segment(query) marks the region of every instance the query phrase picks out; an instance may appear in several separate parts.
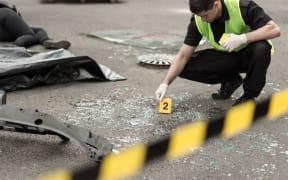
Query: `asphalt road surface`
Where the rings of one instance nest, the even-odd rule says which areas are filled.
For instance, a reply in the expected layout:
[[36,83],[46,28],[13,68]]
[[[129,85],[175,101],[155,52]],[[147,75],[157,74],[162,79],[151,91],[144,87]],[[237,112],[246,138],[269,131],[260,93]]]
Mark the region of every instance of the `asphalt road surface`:
[[[36,108],[43,112],[51,114],[58,119],[66,123],[71,123],[88,129],[108,139],[117,150],[141,141],[146,142],[154,141],[170,133],[178,124],[201,117],[214,118],[227,110],[232,104],[233,100],[213,101],[209,95],[218,89],[218,85],[211,86],[181,79],[177,79],[169,89],[168,95],[173,99],[173,113],[169,115],[164,115],[157,113],[157,103],[154,97],[154,92],[163,78],[167,70],[140,66],[137,62],[137,56],[154,53],[174,54],[177,52],[152,50],[111,43],[103,40],[87,37],[83,34],[92,32],[125,29],[136,29],[151,32],[159,32],[180,34],[184,35],[191,15],[188,10],[188,0],[125,0],[121,3],[114,4],[104,3],[64,3],[42,4],[37,0],[12,0],[20,10],[25,20],[32,26],[37,26],[45,28],[53,39],[66,39],[71,41],[72,45],[69,50],[76,55],[85,55],[95,58],[97,62],[107,66],[128,79],[124,81],[108,82],[86,81],[40,87],[8,93],[7,104],[27,108]],[[254,126],[248,131],[231,139],[216,139],[209,142],[192,154],[173,161],[156,161],[145,168],[131,179],[153,180],[164,179],[170,180],[211,179],[287,179],[288,157],[288,116],[283,116],[272,122],[265,122]],[[62,167],[75,168],[91,162],[77,145],[71,143],[64,145],[59,144],[60,138],[53,136],[41,136],[4,132],[0,132],[0,180],[27,180]],[[288,36],[287,1],[281,0],[256,0],[279,25],[282,31],[282,37],[273,40],[276,51],[271,63],[267,76],[267,84],[257,101],[267,97],[272,93],[287,88],[288,80],[287,62]],[[241,95],[243,89],[239,88],[232,97],[236,98]],[[45,50],[40,46],[34,46],[33,50]]]

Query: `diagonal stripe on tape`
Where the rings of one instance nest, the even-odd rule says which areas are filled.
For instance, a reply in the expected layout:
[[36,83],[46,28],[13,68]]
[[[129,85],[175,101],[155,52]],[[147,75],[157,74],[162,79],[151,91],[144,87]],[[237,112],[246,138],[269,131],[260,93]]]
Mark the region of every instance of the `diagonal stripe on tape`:
[[220,118],[214,120],[208,121],[208,125],[207,130],[206,139],[208,139],[219,135],[222,131],[224,124],[224,117],[220,117]]
[[46,176],[44,176],[40,178],[36,178],[35,180],[72,180],[72,175],[73,173],[66,169],[62,170],[60,170]]
[[72,176],[71,180],[87,180],[91,179],[91,180],[93,179],[94,180],[98,178],[99,176],[99,170],[101,166],[101,164],[99,164],[96,166],[94,166],[94,163],[93,165],[89,165],[88,167],[88,165],[82,168],[77,169],[72,175]]
[[253,123],[259,120],[260,120],[260,118],[265,116],[268,113],[270,101],[270,97],[269,99],[267,99],[256,105],[253,119]]
[[[78,179],[82,178],[86,180],[92,180],[99,179],[103,180],[118,179],[136,174],[143,166],[148,164],[151,160],[162,157],[175,158],[182,156],[194,149],[202,145],[207,139],[221,135],[224,137],[231,137],[249,128],[257,121],[261,118],[265,118],[269,119],[278,117],[288,112],[288,89],[276,93],[267,99],[257,104],[253,101],[250,101],[243,103],[228,110],[225,116],[210,121],[204,120],[194,121],[183,126],[179,126],[170,136],[165,138],[160,141],[148,145],[144,144],[139,144],[123,150],[119,155],[111,154],[104,157],[102,162],[99,163],[85,171],[82,169],[81,171],[77,170],[70,173],[69,171],[64,171],[63,179],[56,179],[59,180],[70,180],[67,176],[71,175],[73,177],[77,174]],[[44,177],[36,180],[55,180],[56,175],[54,176],[49,176],[53,178]],[[57,177],[61,177],[61,174]],[[77,180],[73,178],[71,180]]]
[[271,119],[277,117],[275,116],[280,116],[284,114],[284,113],[288,111],[288,89],[286,90],[284,90],[277,93],[271,97],[270,107],[269,108],[268,117],[271,118]]
[[224,127],[222,133],[223,136],[226,137],[230,137],[237,133],[241,132],[247,129],[251,126],[254,114],[255,106],[256,106],[254,101],[251,100],[247,102],[231,108],[227,113],[224,122]]
[[170,139],[166,138],[164,139],[163,139],[155,143],[151,144],[148,145],[148,149],[145,163],[148,163],[153,160],[166,153],[167,151],[168,146],[169,142],[169,140]]
[[[167,154],[168,158],[175,158],[185,154],[190,151],[200,146],[204,143],[205,139],[207,126],[207,122],[203,120],[190,124],[188,124],[188,125],[177,128],[170,138],[170,142],[169,147]],[[196,138],[191,138],[194,137]]]
[[128,176],[132,175],[143,167],[145,160],[147,148],[145,144],[138,144],[121,152],[121,154],[111,154],[105,157],[104,158],[101,164],[100,173],[99,179],[102,180],[111,179],[115,179],[118,177]]

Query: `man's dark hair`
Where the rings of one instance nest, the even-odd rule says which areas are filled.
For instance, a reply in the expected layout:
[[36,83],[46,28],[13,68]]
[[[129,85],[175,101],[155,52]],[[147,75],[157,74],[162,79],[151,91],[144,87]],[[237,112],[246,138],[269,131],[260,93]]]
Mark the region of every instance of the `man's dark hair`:
[[189,4],[190,10],[192,13],[199,13],[203,11],[206,11],[212,8],[214,4],[215,1],[218,1],[216,0],[189,0]]

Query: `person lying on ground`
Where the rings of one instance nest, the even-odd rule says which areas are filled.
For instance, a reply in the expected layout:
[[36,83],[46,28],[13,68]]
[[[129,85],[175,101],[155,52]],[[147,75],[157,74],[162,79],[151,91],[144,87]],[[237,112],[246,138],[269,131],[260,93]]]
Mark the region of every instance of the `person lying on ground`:
[[0,1],[0,41],[5,42],[12,42],[16,45],[22,47],[28,47],[39,44],[43,45],[46,49],[59,49],[61,48],[68,49],[71,45],[69,41],[63,40],[56,41],[48,37],[47,32],[43,28],[33,27],[29,27],[20,14],[17,10],[15,6],[3,1]]

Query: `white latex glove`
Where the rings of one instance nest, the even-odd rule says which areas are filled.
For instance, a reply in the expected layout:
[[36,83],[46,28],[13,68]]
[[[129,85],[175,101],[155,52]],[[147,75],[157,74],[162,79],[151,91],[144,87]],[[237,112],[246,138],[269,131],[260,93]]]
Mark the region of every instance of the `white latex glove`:
[[238,35],[234,34],[229,34],[229,37],[223,41],[220,45],[224,48],[229,52],[231,52],[242,45],[242,44],[246,44],[247,42],[247,38],[245,34]]
[[168,85],[163,83],[162,83],[155,92],[156,98],[157,100],[161,101],[164,97],[167,91],[168,87]]

